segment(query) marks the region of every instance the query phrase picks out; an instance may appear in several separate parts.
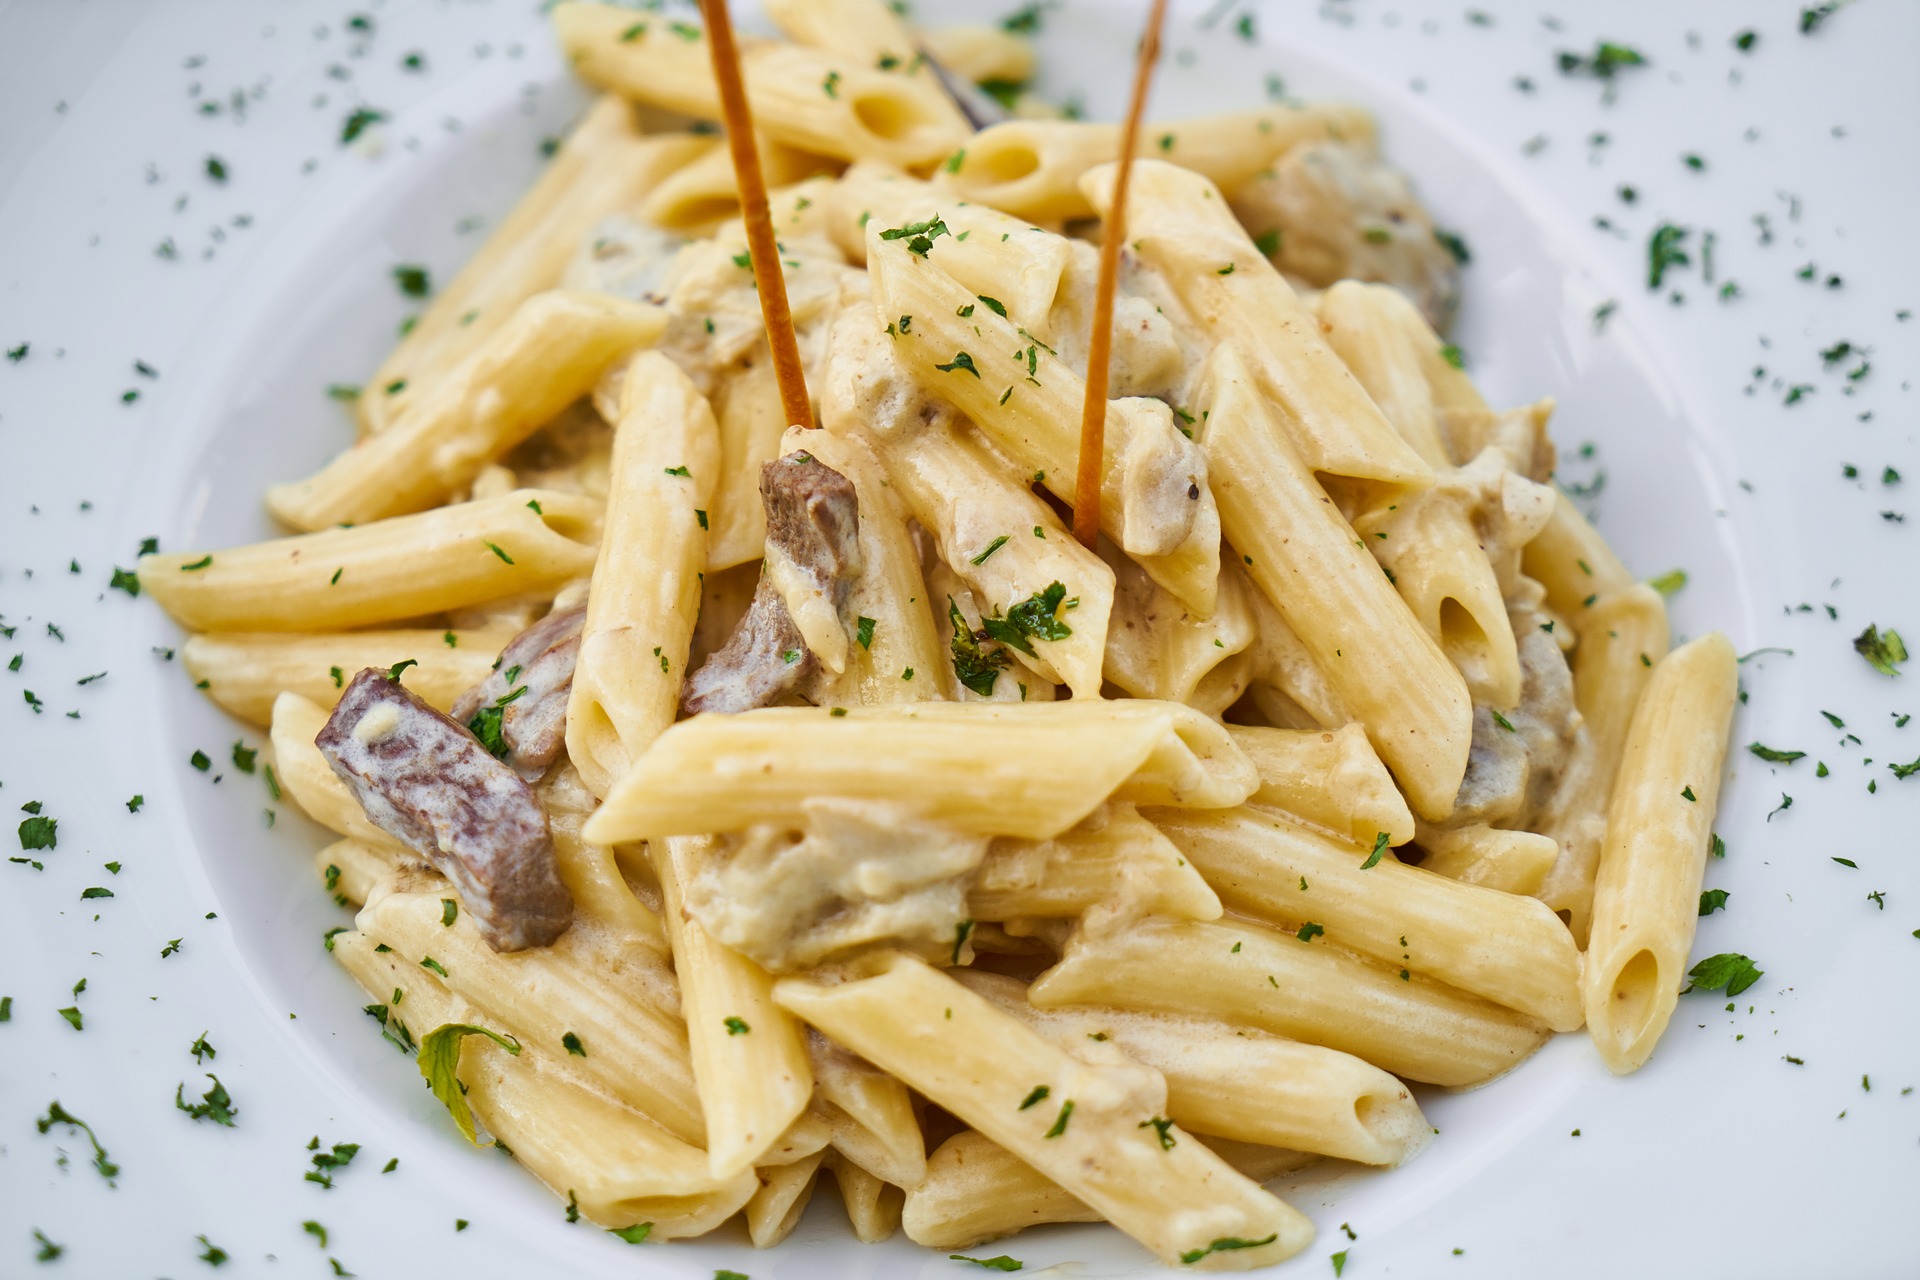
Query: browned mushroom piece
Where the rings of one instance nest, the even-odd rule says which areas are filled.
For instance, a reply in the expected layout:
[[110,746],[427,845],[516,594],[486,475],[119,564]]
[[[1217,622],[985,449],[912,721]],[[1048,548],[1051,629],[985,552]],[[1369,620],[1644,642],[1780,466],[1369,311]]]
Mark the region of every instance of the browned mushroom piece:
[[[859,564],[857,495],[850,481],[802,450],[768,462],[762,469],[760,490],[767,517],[767,557],[781,557],[799,583],[819,593],[842,616]],[[822,669],[790,615],[773,575],[763,570],[750,607],[726,644],[689,677],[682,695],[682,710],[689,715],[705,711],[738,712],[768,705],[793,692],[803,693],[818,680]]]
[[451,881],[487,943],[497,952],[549,945],[571,925],[573,903],[560,877],[546,815],[526,782],[456,721],[427,704],[380,668],[366,668],[353,678],[315,742],[337,775],[347,784],[373,823],[422,856]]
[[586,615],[585,603],[565,610],[557,610],[521,632],[504,648],[489,677],[463,694],[452,706],[453,719],[467,727],[527,781],[537,780],[556,759],[564,743],[567,708]]

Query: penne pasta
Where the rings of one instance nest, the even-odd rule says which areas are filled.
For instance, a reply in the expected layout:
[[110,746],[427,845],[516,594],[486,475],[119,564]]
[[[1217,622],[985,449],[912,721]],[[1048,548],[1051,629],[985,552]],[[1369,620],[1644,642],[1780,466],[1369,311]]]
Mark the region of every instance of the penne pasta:
[[477,631],[402,630],[324,633],[224,632],[190,636],[179,650],[183,667],[199,688],[232,714],[261,726],[271,723],[274,700],[283,692],[295,693],[323,707],[331,707],[352,675],[366,667],[390,667],[413,658],[404,678],[407,687],[438,709],[447,710],[459,695],[486,678],[500,649],[513,634],[497,628]]
[[[850,708],[771,708],[734,715],[697,717],[671,727],[635,764],[584,829],[587,838],[609,843],[680,833],[736,831],[757,823],[799,823],[807,802],[823,796],[892,801],[967,833],[1048,839],[1072,827],[1106,799],[1221,808],[1243,801],[1256,785],[1252,768],[1221,726],[1176,703],[1077,701],[1057,703],[977,704],[938,703]],[[738,781],[751,777],[754,790],[742,794]]]
[[919,29],[917,35],[921,48],[949,72],[978,84],[995,83],[1020,86],[1033,77],[1036,59],[1032,43],[999,27],[966,24]]
[[1002,921],[1027,918],[1074,918],[1109,902],[1119,911],[1206,920],[1217,919],[1222,911],[1214,891],[1165,836],[1130,805],[1110,805],[1079,826],[1048,840],[997,839],[992,843],[967,895],[968,913],[975,921]]
[[713,1175],[722,1179],[751,1168],[805,1110],[814,1091],[800,1025],[772,1001],[773,978],[749,959],[715,942],[683,909],[680,887],[698,857],[697,838],[677,837],[653,843],[652,850],[687,1025],[692,1065],[706,1119],[706,1146]]
[[282,523],[305,532],[423,511],[471,488],[482,470],[590,391],[613,363],[659,338],[667,323],[663,309],[601,295],[555,291],[533,296],[436,386],[393,419],[383,431],[350,447],[309,479],[269,487],[266,507]]
[[[964,119],[931,78],[898,75],[816,49],[767,41],[741,50],[742,76],[753,118],[768,138],[805,151],[847,159],[875,158],[904,167],[930,165],[947,156],[967,135]],[[698,119],[718,121],[722,114],[704,34],[692,25],[602,4],[564,3],[553,8],[553,28],[575,72],[591,85]]]
[[1548,1031],[1532,1019],[1406,970],[1361,959],[1330,946],[1239,919],[1208,923],[1148,919],[1126,930],[1071,940],[1058,963],[1033,982],[1028,997],[1039,1008],[1085,1003],[1213,1017],[1353,1054],[1403,1079],[1450,1086],[1480,1085],[1512,1068],[1538,1048]]
[[593,103],[534,184],[483,245],[415,319],[354,402],[363,432],[379,433],[435,387],[535,294],[556,287],[580,243],[604,217],[627,209],[664,178],[713,148],[712,140],[685,133],[643,136],[629,102],[609,94]]
[[1203,812],[1151,811],[1147,814],[1213,885],[1229,906],[1289,931],[1317,923],[1329,943],[1428,977],[1538,1019],[1557,1031],[1576,1030],[1582,1023],[1579,956],[1570,936],[1551,912],[1534,899],[1466,884],[1383,856],[1375,865],[1363,849],[1321,836],[1283,818],[1251,809]]
[[590,569],[599,532],[600,504],[576,495],[540,490],[519,490],[501,497],[457,504],[418,514],[213,552],[143,555],[138,570],[141,584],[179,623],[200,631],[320,631],[373,625],[516,596],[552,592]]
[[689,1057],[685,1024],[667,1000],[672,991],[670,975],[630,953],[619,971],[607,972],[589,950],[573,954],[586,940],[563,934],[563,946],[497,954],[480,938],[466,911],[446,926],[440,895],[397,891],[366,905],[355,926],[411,963],[439,974],[451,990],[524,1040],[565,1055],[587,1080],[682,1140],[696,1144],[705,1140],[705,1126]]
[[621,397],[621,418],[616,428],[611,492],[567,709],[566,745],[569,757],[592,792],[602,796],[675,717],[686,672],[708,545],[705,510],[715,492],[721,461],[714,416],[686,376],[662,354],[645,353],[630,365]]
[[[950,402],[972,421],[1023,471],[1063,500],[1072,501],[1084,380],[1010,319],[989,310],[939,266],[938,247],[923,261],[908,248],[909,241],[885,236],[888,229],[869,222],[867,260],[881,317],[911,316],[919,322],[895,340],[895,355],[924,389]],[[1153,579],[1203,617],[1213,611],[1218,573],[1219,526],[1202,457],[1173,427],[1171,412],[1164,403],[1137,398],[1111,402],[1106,422],[1101,526]]]
[[[1037,1168],[1167,1262],[1207,1262],[1210,1269],[1244,1269],[1269,1264],[1299,1251],[1313,1235],[1309,1221],[1173,1128],[1155,1128],[1165,1100],[1165,1083],[1152,1071],[1117,1063],[1095,1068],[1064,1053],[979,996],[908,956],[895,956],[878,975],[829,987],[790,978],[776,986],[777,1000],[826,1034],[892,1073]],[[1231,1238],[1247,1246],[1216,1252],[1213,1244]]]
[[1683,646],[1659,661],[1634,713],[1613,790],[1593,898],[1593,915],[1585,978],[1586,1019],[1595,1045],[1609,1069],[1621,1075],[1639,1068],[1650,1055],[1674,1010],[1697,925],[1699,901],[1737,689],[1737,670],[1733,646],[1717,631]]
[[[971,199],[1030,218],[1056,220],[1091,217],[1096,208],[1082,181],[1088,172],[1116,160],[1122,141],[1118,124],[1044,120],[1014,120],[990,126],[970,140],[960,163],[945,166],[940,181]],[[1371,149],[1375,132],[1372,118],[1360,109],[1338,104],[1275,105],[1260,109],[1149,124],[1143,129],[1138,154],[1192,171],[1229,190],[1247,182],[1293,146],[1330,139],[1345,140]]]
[[[1317,321],[1239,225],[1213,183],[1191,172],[1156,160],[1135,165],[1127,228],[1129,246],[1162,272],[1197,324],[1218,343],[1234,340],[1299,457],[1310,472],[1388,486],[1425,487],[1433,482],[1433,470],[1405,443],[1321,336]],[[1113,165],[1090,170],[1080,182],[1097,212],[1105,209],[1111,197]]]
[[1071,1055],[1096,1057],[1112,1049],[1163,1074],[1168,1086],[1168,1114],[1180,1125],[1199,1134],[1382,1165],[1400,1165],[1417,1154],[1432,1140],[1432,1130],[1405,1084],[1354,1056],[1205,1018],[1149,1014],[1091,1006],[1042,1011],[1027,1002],[1024,989],[1014,978],[963,970],[957,976],[964,985],[1025,1022]]
[[1573,659],[1575,697],[1584,722],[1584,739],[1539,820],[1543,831],[1558,843],[1558,857],[1534,892],[1553,910],[1563,913],[1576,942],[1584,945],[1589,937],[1593,888],[1606,829],[1609,801],[1630,725],[1655,664],[1668,654],[1668,617],[1661,596],[1646,585],[1634,585],[1607,597],[1588,611],[1584,633]]
[[1441,829],[1422,829],[1416,837],[1426,856],[1419,864],[1421,869],[1462,882],[1511,894],[1539,895],[1560,855],[1560,848],[1552,837],[1531,832],[1502,829],[1480,823]]
[[1237,347],[1223,343],[1210,357],[1196,401],[1207,421],[1203,437],[1228,539],[1243,555],[1247,572],[1311,655],[1313,662],[1393,772],[1415,812],[1436,821],[1451,813],[1471,746],[1471,705],[1464,682],[1429,635],[1419,625],[1303,463],[1278,433]]
[[836,1151],[827,1159],[827,1167],[833,1174],[856,1239],[865,1244],[879,1243],[891,1237],[899,1227],[903,1195],[901,1189],[871,1174]]
[[[646,1222],[649,1235],[665,1239],[705,1234],[747,1205],[757,1183],[749,1171],[718,1180],[708,1172],[705,1153],[660,1128],[645,1116],[591,1089],[569,1073],[564,1052],[557,1056],[516,1035],[519,1052],[511,1055],[484,1036],[465,1036],[459,1044],[457,1076],[472,1112],[524,1167],[557,1193],[569,1194],[580,1215],[606,1228],[625,1229]],[[401,1024],[414,1042],[446,1024],[479,1025],[512,1034],[424,970],[378,950],[376,938],[350,930],[332,938],[333,955],[378,1002],[384,1025]]]
[[828,1154],[823,1149],[786,1164],[766,1167],[756,1171],[758,1187],[745,1207],[744,1214],[750,1241],[757,1250],[771,1248],[786,1238],[796,1226],[810,1199],[818,1170]]
[[1371,847],[1379,833],[1386,832],[1388,846],[1402,845],[1414,837],[1413,816],[1359,726],[1351,723],[1334,732],[1256,727],[1228,726],[1234,741],[1254,764],[1261,781],[1250,802],[1279,809],[1298,821],[1364,847]]

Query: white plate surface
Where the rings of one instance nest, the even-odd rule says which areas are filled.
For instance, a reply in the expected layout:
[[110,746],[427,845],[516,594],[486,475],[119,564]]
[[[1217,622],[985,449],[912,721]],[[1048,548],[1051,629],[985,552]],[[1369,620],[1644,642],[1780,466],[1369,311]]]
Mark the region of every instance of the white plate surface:
[[[265,483],[305,472],[350,438],[326,384],[367,378],[408,309],[388,272],[421,261],[444,281],[479,240],[462,220],[499,217],[538,169],[538,148],[581,104],[531,2],[372,4],[370,38],[344,27],[350,7],[305,3],[39,3],[0,10],[0,348],[30,347],[0,372],[0,656],[0,780],[6,851],[44,864],[0,864],[0,1137],[0,1275],[35,1274],[35,1228],[66,1249],[48,1275],[198,1275],[203,1235],[232,1256],[224,1275],[433,1274],[707,1277],[720,1267],[778,1280],[957,1275],[957,1264],[904,1243],[853,1245],[826,1191],[787,1245],[756,1255],[741,1237],[636,1249],[579,1225],[507,1160],[464,1148],[412,1065],[381,1040],[318,937],[340,922],[310,870],[319,832],[232,765],[231,743],[263,736],[224,718],[157,652],[180,637],[152,604],[106,588],[149,534],[169,548],[228,545],[270,533],[257,499]],[[1286,1274],[1325,1275],[1341,1250],[1347,1276],[1908,1276],[1920,1271],[1920,783],[1888,768],[1920,756],[1920,660],[1896,679],[1871,671],[1849,642],[1870,621],[1920,637],[1914,405],[1920,274],[1912,227],[1920,146],[1920,7],[1865,0],[1802,36],[1797,4],[1615,3],[1544,16],[1534,4],[1375,3],[1257,5],[1251,42],[1197,4],[1176,5],[1155,110],[1168,116],[1258,103],[1270,72],[1301,96],[1345,95],[1378,111],[1388,152],[1473,251],[1458,342],[1496,403],[1555,395],[1563,479],[1603,488],[1586,504],[1636,572],[1688,571],[1673,607],[1676,636],[1723,627],[1749,659],[1735,738],[1810,753],[1787,767],[1736,753],[1719,824],[1729,855],[1708,874],[1730,903],[1702,926],[1696,955],[1741,950],[1767,972],[1738,1002],[1688,995],[1651,1066],[1615,1081],[1580,1036],[1563,1036],[1506,1080],[1464,1096],[1422,1095],[1440,1138],[1415,1164],[1391,1174],[1321,1173],[1278,1185],[1321,1229]],[[1044,86],[1108,118],[1118,111],[1139,5],[1080,5],[1044,17]],[[1157,1271],[1116,1232],[1055,1227],[985,1249],[1099,1278]],[[1558,73],[1555,53],[1603,38],[1637,46],[1652,62],[1604,86]],[[1663,220],[1690,228],[1693,263],[1658,293],[1645,285],[1647,235]],[[201,1093],[210,1066],[238,1101],[237,1129],[196,1124],[173,1106],[176,1084]],[[35,1128],[54,1098],[91,1124],[122,1170],[109,1188],[80,1133]],[[363,1146],[331,1191],[303,1180],[314,1136]],[[32,800],[61,823],[55,851],[13,848],[14,809]],[[337,146],[341,120],[359,104],[389,113],[370,147]],[[992,2],[917,5],[929,19],[1001,15]],[[204,1031],[219,1057],[198,1065],[186,1049]],[[1821,360],[1842,339],[1871,352],[1863,359]],[[1713,284],[1699,265],[1705,232],[1715,232]]]

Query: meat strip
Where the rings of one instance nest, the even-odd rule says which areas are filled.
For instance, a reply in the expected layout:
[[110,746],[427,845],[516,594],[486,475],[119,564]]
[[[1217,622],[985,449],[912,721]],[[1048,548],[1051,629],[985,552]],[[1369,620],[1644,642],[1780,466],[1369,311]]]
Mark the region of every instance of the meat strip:
[[450,880],[489,946],[503,952],[550,944],[571,925],[573,903],[559,875],[547,818],[527,783],[454,720],[430,706],[379,668],[367,668],[354,676],[315,742],[337,775],[348,785],[372,822],[426,859]]
[[585,602],[577,607],[551,613],[510,640],[488,678],[462,695],[452,706],[453,718],[468,728],[529,782],[537,780],[553,762],[564,743],[567,707],[586,615]]
[[[767,556],[783,556],[798,578],[818,591],[842,614],[858,567],[858,500],[852,483],[802,450],[764,464],[759,487],[767,519]],[[682,694],[682,711],[689,715],[707,711],[734,713],[769,705],[789,693],[805,691],[821,678],[821,663],[806,645],[772,576],[763,568],[753,600],[725,647],[710,656],[688,680]]]

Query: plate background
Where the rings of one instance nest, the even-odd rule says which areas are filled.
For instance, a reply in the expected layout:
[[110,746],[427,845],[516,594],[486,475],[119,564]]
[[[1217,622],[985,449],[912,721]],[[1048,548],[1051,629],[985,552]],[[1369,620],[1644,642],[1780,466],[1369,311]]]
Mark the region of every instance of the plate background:
[[[235,727],[150,650],[178,635],[153,606],[104,589],[142,536],[212,547],[263,535],[259,486],[313,466],[347,438],[346,417],[321,389],[367,377],[408,309],[387,276],[394,262],[426,262],[443,281],[478,241],[458,220],[501,213],[538,168],[537,145],[578,107],[532,4],[445,0],[372,6],[374,38],[349,39],[334,5],[42,3],[0,8],[0,344],[31,343],[23,361],[0,363],[0,613],[23,667],[0,677],[0,811],[40,799],[62,828],[43,870],[0,865],[0,993],[14,998],[0,1037],[0,1275],[28,1271],[40,1227],[70,1275],[176,1275],[197,1270],[200,1232],[234,1256],[235,1274],[405,1275],[449,1263],[488,1276],[542,1263],[580,1275],[934,1276],[957,1265],[905,1245],[854,1247],[826,1191],[786,1247],[757,1256],[740,1240],[639,1250],[563,1223],[558,1205],[509,1163],[464,1150],[416,1074],[362,1019],[358,991],[315,943],[341,917],[314,888],[314,831],[228,763]],[[1913,835],[1920,782],[1895,780],[1886,764],[1920,754],[1920,726],[1894,727],[1920,700],[1860,662],[1847,641],[1871,620],[1920,638],[1920,596],[1905,494],[1920,478],[1911,393],[1920,287],[1912,236],[1920,8],[1863,2],[1803,38],[1793,5],[1629,4],[1562,13],[1555,32],[1532,6],[1483,4],[1485,27],[1453,4],[1260,5],[1252,44],[1176,5],[1156,105],[1165,116],[1257,103],[1269,70],[1299,93],[1342,92],[1379,110],[1388,153],[1475,251],[1458,341],[1493,401],[1559,396],[1555,431],[1575,478],[1606,471],[1599,522],[1638,573],[1685,566],[1693,580],[1673,601],[1676,636],[1724,626],[1740,650],[1792,648],[1747,662],[1737,738],[1812,753],[1793,767],[1737,756],[1722,804],[1728,910],[1704,922],[1696,954],[1744,950],[1768,973],[1729,1013],[1709,996],[1688,997],[1651,1067],[1617,1082],[1570,1036],[1491,1089],[1425,1101],[1442,1137],[1406,1171],[1292,1183],[1322,1235],[1287,1272],[1313,1275],[1344,1248],[1348,1275],[1792,1275],[1844,1266],[1860,1277],[1909,1275],[1920,1252],[1920,1060],[1920,881]],[[1088,5],[1046,18],[1043,82],[1105,117],[1117,111],[1135,6]],[[1743,293],[1725,304],[1689,269],[1674,301],[1645,289],[1645,237],[1661,219],[1717,232],[1716,265]],[[1075,1228],[1032,1232],[989,1250],[1115,1277],[1153,1270],[1114,1233]],[[237,1130],[193,1124],[166,1095],[207,1086],[185,1047],[205,1029],[240,1110]],[[1642,48],[1654,66],[1621,76],[1617,96],[1554,71],[1553,55],[1606,37]],[[85,1138],[33,1127],[52,1097],[93,1124],[123,1171],[110,1191],[88,1164]],[[314,1136],[364,1145],[332,1192],[301,1180]],[[337,147],[339,120],[363,102],[392,114],[366,147]],[[1872,348],[1872,371],[1855,386],[1817,354],[1841,338]],[[215,757],[218,785],[186,764],[195,748]],[[1727,43],[1743,24],[1762,33],[1750,56]],[[54,1011],[77,1002],[87,1026],[77,1034]],[[1838,289],[1794,278],[1810,259]],[[324,1254],[300,1223],[329,1228]],[[1594,307],[1618,305],[1596,337]],[[419,48],[426,75],[397,65]]]

